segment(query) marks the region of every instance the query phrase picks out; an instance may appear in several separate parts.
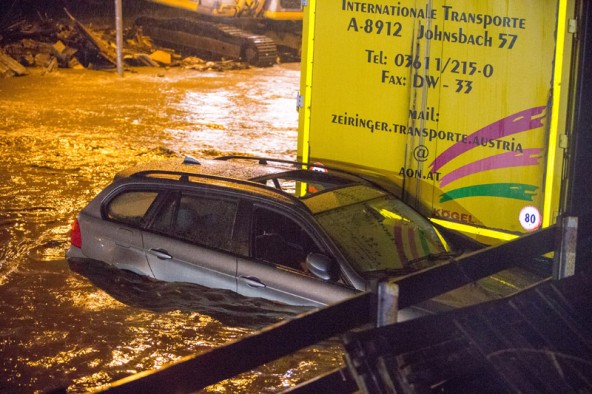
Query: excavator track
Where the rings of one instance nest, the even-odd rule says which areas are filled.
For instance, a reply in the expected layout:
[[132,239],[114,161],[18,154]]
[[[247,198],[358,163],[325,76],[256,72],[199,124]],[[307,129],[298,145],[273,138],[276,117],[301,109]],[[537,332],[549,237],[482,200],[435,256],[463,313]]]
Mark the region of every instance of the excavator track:
[[180,48],[200,53],[208,53],[217,57],[247,62],[250,66],[263,67],[269,67],[276,63],[278,55],[275,43],[269,38],[263,35],[253,34],[232,26],[186,18],[161,19],[150,17],[141,17],[135,20],[136,26],[141,26],[143,34],[150,36],[154,41],[175,48]]

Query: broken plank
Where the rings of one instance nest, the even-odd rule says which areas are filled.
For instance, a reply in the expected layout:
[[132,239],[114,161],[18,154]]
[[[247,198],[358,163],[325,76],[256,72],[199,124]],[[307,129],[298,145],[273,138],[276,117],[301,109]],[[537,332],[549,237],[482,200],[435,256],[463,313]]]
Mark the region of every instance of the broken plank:
[[115,52],[113,48],[104,40],[95,33],[89,29],[80,22],[65,9],[64,10],[68,16],[75,24],[78,29],[93,46],[98,50],[100,55],[106,60],[114,65],[117,65],[117,57]]
[[0,63],[5,67],[2,67],[2,75],[10,76],[15,75],[20,76],[29,74],[28,70],[17,61],[11,57],[1,50],[0,51]]

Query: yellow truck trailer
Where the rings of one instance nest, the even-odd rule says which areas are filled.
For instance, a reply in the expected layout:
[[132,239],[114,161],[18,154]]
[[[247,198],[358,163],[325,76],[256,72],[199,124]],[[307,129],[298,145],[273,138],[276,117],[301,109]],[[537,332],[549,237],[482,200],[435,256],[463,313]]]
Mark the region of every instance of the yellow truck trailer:
[[304,161],[334,166],[352,167],[383,175],[400,188],[402,197],[436,222],[463,231],[486,243],[512,238],[554,223],[561,210],[566,161],[565,151],[570,141],[568,126],[572,49],[577,31],[576,1],[568,0],[427,0],[359,0],[308,0],[304,12],[301,86],[299,94],[299,157]]

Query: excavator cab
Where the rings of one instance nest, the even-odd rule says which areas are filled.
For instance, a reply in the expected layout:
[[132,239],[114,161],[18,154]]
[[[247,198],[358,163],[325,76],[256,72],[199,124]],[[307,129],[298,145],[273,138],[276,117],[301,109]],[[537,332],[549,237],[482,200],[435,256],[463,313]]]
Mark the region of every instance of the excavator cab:
[[265,9],[263,11],[263,18],[265,19],[283,21],[301,21],[303,18],[303,12],[301,2],[301,0],[276,0],[266,1],[260,0],[258,1],[266,3]]

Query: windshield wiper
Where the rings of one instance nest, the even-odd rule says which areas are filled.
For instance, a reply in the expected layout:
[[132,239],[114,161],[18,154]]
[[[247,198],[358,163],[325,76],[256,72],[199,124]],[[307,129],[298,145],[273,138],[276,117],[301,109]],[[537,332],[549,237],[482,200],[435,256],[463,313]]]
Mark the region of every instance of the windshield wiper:
[[[407,261],[404,265],[409,269],[413,269],[415,270],[419,269],[426,268],[425,266],[421,266],[422,263],[429,261],[444,260],[453,258],[458,256],[462,254],[462,251],[451,251],[449,252],[431,253],[421,257]],[[417,265],[420,265],[418,268]]]
[[365,209],[367,214],[379,222],[383,222],[385,218],[380,212],[366,202],[363,205]]
[[409,268],[384,268],[386,269],[382,269],[371,271],[369,271],[365,272],[366,275],[379,276],[387,275],[392,276],[402,276],[410,274],[417,271]]
[[444,260],[456,257],[462,254],[464,252],[462,251],[447,252],[433,253],[405,262],[403,268],[388,268],[365,272],[366,274],[377,275],[389,275],[402,276],[410,274],[431,266],[430,264],[425,264],[426,262],[430,262],[438,260]]

